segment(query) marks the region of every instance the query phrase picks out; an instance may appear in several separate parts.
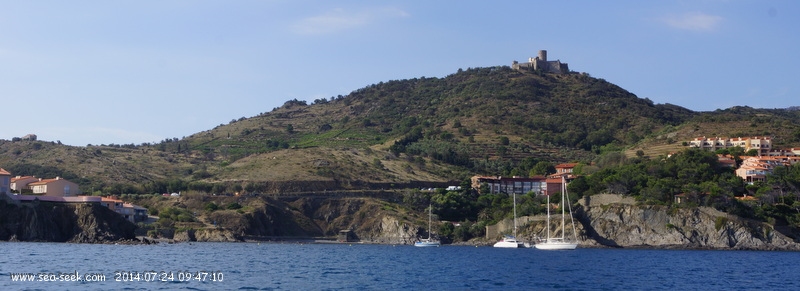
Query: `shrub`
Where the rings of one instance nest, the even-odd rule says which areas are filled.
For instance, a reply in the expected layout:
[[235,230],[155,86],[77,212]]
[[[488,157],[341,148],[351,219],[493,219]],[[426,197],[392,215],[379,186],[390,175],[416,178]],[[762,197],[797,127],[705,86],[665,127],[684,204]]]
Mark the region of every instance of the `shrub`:
[[500,139],[500,144],[503,145],[509,145],[510,143],[510,142],[509,138],[505,136],[501,136]]
[[728,221],[727,217],[725,217],[719,216],[721,217],[716,217],[715,222],[715,230],[719,231]]
[[215,211],[219,209],[219,206],[216,204],[212,202],[208,202],[210,203],[206,203],[203,208],[207,211],[210,212],[211,212]]

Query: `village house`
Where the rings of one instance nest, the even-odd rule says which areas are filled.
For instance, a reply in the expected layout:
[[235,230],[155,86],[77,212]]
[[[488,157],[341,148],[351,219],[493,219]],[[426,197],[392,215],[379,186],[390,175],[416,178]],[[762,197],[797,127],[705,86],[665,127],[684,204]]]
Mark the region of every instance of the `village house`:
[[121,215],[126,219],[134,223],[144,221],[147,219],[147,209],[133,204],[127,203],[114,197],[102,197],[100,204],[116,212]]
[[11,176],[9,172],[2,168],[0,168],[0,194],[10,194]]
[[124,203],[122,209],[117,212],[121,215],[126,219],[134,223],[139,222],[145,221],[147,218],[147,209],[133,204],[128,203]]
[[798,156],[775,156],[769,155],[771,156],[761,157],[761,159],[770,164],[777,166],[781,166],[781,165],[785,166],[794,165],[800,162],[800,157]]
[[538,195],[544,195],[547,189],[546,179],[544,176],[524,177],[515,176],[513,177],[500,177],[474,176],[472,179],[472,187],[476,189],[480,189],[481,185],[486,185],[489,192],[483,194],[496,193],[519,194],[526,194],[530,192],[534,192]]
[[787,150],[779,149],[774,149],[767,153],[767,156],[789,157],[796,157],[800,156],[800,148],[792,148]]
[[[12,174],[0,167],[0,192],[10,196],[14,200],[20,202],[30,202],[43,201],[61,203],[98,203],[121,215],[126,219],[134,223],[144,221],[148,218],[147,209],[112,197],[107,198],[98,196],[78,196],[80,193],[78,185],[74,183],[59,177],[52,179],[43,179],[30,176],[18,176],[11,178]],[[30,189],[34,195],[24,195],[20,193],[26,189]],[[10,195],[10,189],[17,191],[21,195]],[[2,185],[6,185],[4,189]]]
[[771,173],[777,167],[795,165],[800,162],[800,157],[794,156],[766,156],[764,157],[743,157],[742,165],[735,171],[736,175],[745,180],[749,184],[756,182],[762,182],[766,180],[766,176]]
[[547,184],[547,188],[546,192],[548,195],[551,194],[560,193],[562,190],[562,183],[566,177],[561,178],[563,177],[560,175],[551,175],[551,176],[547,178],[546,182]]
[[577,163],[565,163],[554,166],[557,172],[546,177],[544,176],[522,177],[517,176],[511,177],[473,176],[471,179],[471,186],[475,189],[481,189],[481,185],[486,185],[489,192],[484,194],[504,193],[511,194],[526,194],[532,192],[538,195],[546,195],[561,192],[562,177],[567,180],[571,180],[575,178],[573,173],[574,167],[578,165]]
[[47,196],[72,197],[77,195],[81,193],[77,184],[67,180],[60,177],[57,177],[53,179],[39,179],[39,181],[29,183],[28,185],[31,189],[33,194],[39,194]]
[[699,148],[714,151],[719,149],[723,149],[735,147],[742,147],[746,152],[754,149],[758,151],[758,155],[768,155],[772,148],[772,141],[770,137],[753,137],[745,138],[741,137],[733,138],[722,138],[718,137],[710,138],[702,137],[698,137],[693,140],[688,142],[688,146],[691,148]]
[[723,155],[718,155],[718,159],[721,165],[728,167],[735,168],[735,174],[749,184],[765,181],[767,175],[771,173],[775,167],[785,166],[797,164],[800,160],[800,149],[796,148],[792,148],[788,150],[774,149],[772,146],[772,139],[769,137],[753,137],[745,138],[741,137],[733,138],[722,138],[718,137],[710,138],[703,136],[688,142],[689,148],[698,148],[713,151],[735,147],[742,147],[746,153],[755,149],[757,156],[750,157],[746,156],[742,156],[743,162],[737,169],[736,162],[733,158]]
[[765,181],[767,173],[769,173],[770,169],[766,167],[761,166],[749,165],[743,165],[738,169],[736,171],[736,175],[741,178],[745,180],[745,183],[752,184],[756,182],[761,182]]
[[39,179],[33,176],[17,176],[11,178],[11,190],[18,194],[22,194],[24,189],[25,190],[30,190],[29,186],[28,185],[33,182],[39,181]]
[[563,176],[568,180],[574,179],[575,177],[573,173],[574,169],[578,164],[576,163],[562,163],[564,164],[559,164],[555,166],[554,167],[556,171],[556,173],[549,175],[549,178],[556,178],[561,179],[562,175]]
[[575,163],[562,163],[554,166],[556,173],[549,175],[547,181],[547,193],[557,193],[562,191],[562,183],[564,180],[569,181],[573,180],[576,177],[573,173],[575,167],[579,164]]
[[106,207],[114,211],[119,213],[123,207],[124,201],[120,200],[110,197],[102,197],[101,200],[101,205]]

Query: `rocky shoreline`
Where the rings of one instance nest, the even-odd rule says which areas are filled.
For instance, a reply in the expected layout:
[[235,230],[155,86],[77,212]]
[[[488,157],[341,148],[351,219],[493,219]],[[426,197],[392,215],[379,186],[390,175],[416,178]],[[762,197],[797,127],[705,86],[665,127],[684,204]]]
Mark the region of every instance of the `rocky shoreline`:
[[137,226],[106,207],[93,203],[60,203],[36,201],[32,202],[16,202],[9,199],[0,199],[0,240],[9,241],[67,242],[72,243],[105,243],[128,242],[135,240],[134,231]]
[[[200,242],[241,242],[338,243],[335,234],[341,229],[350,229],[353,237],[345,243],[401,245],[412,245],[423,232],[421,224],[406,218],[409,214],[383,210],[384,206],[374,201],[352,198],[332,199],[305,201],[297,200],[294,205],[285,204],[282,208],[266,206],[254,214],[243,215],[224,226],[183,230],[171,233],[171,237],[155,238],[135,235],[136,226],[105,207],[88,203],[59,203],[43,202],[17,203],[6,199],[0,200],[0,241],[58,242],[110,244],[146,244]],[[639,205],[631,198],[618,195],[602,194],[581,200],[574,214],[581,248],[689,249],[706,250],[765,250],[800,251],[800,244],[765,223],[741,218],[706,207],[681,208],[653,205]],[[545,234],[545,220],[540,217],[520,218],[519,239],[530,241]],[[465,246],[491,246],[500,237],[498,230],[510,228],[510,220],[487,228],[488,236],[451,244]],[[306,210],[302,213],[297,211],[287,212],[293,208]],[[326,227],[314,230],[313,225]],[[300,221],[305,227],[299,230]]]

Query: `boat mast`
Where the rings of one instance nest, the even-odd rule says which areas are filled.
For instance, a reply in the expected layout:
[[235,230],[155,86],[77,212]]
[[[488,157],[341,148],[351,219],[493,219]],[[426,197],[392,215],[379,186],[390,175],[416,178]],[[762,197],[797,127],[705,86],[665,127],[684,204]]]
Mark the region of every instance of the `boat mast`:
[[550,193],[548,193],[547,198],[547,202],[546,206],[547,210],[547,218],[546,222],[547,234],[547,240],[549,243],[550,237]]
[[431,238],[431,229],[432,211],[432,205],[429,204],[429,219],[428,230],[429,234],[428,238],[429,242]]
[[562,176],[562,194],[561,201],[562,215],[561,219],[562,225],[561,223],[562,230],[561,239],[563,240],[565,237],[565,205],[565,197],[567,194],[566,183],[565,178],[566,177]]
[[515,239],[516,239],[517,233],[517,228],[516,215],[517,217],[516,210],[516,198],[515,200],[516,195],[517,194],[513,193],[513,220],[514,229],[513,230]]

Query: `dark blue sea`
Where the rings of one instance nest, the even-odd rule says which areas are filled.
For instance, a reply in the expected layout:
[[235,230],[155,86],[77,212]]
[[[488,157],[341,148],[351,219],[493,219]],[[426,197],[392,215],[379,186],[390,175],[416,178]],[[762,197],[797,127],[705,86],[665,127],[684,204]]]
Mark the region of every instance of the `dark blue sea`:
[[572,251],[542,251],[534,249],[497,249],[489,247],[446,246],[436,248],[417,248],[410,246],[343,244],[257,243],[194,243],[143,245],[110,245],[10,242],[1,242],[0,247],[0,290],[569,290],[800,290],[800,252],[619,249],[579,249]]

